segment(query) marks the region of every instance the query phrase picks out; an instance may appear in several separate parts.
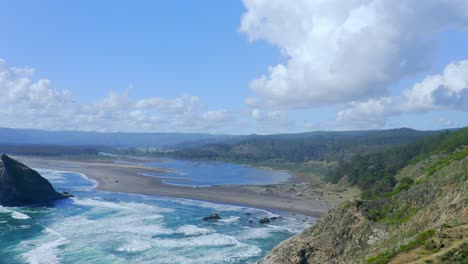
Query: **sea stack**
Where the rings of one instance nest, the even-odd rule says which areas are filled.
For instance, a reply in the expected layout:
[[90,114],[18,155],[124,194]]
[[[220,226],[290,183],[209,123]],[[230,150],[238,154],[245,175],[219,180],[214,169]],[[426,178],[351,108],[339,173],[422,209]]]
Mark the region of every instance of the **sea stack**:
[[67,193],[60,193],[55,190],[49,181],[41,176],[38,172],[15,160],[4,154],[0,158],[0,205],[5,206],[19,206],[39,203],[68,198],[72,196]]

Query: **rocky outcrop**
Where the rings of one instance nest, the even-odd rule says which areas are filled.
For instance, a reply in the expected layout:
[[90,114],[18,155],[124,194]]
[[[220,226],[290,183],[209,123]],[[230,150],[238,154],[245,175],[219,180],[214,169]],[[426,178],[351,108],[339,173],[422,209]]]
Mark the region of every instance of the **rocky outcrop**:
[[203,218],[204,221],[215,221],[221,219],[220,215],[217,213],[212,213],[212,214]]
[[280,244],[264,259],[260,263],[267,264],[298,263],[296,264],[326,263],[412,263],[423,258],[431,258],[437,261],[430,263],[446,263],[435,258],[452,257],[450,252],[463,252],[463,247],[468,239],[468,210],[465,204],[468,200],[468,155],[459,160],[454,160],[440,168],[433,174],[427,173],[427,169],[438,160],[433,158],[414,165],[418,170],[402,170],[402,174],[409,171],[413,174],[403,176],[415,178],[415,183],[410,189],[376,200],[347,202],[326,214],[313,226]]
[[41,176],[38,172],[15,160],[4,154],[0,158],[0,205],[5,206],[19,206],[39,203],[67,198],[71,196],[69,193],[60,193],[55,190],[49,181]]

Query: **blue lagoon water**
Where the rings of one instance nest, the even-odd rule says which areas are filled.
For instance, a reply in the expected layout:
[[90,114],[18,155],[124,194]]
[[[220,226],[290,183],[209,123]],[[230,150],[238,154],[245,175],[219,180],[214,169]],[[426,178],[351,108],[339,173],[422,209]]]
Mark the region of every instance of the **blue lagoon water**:
[[[19,263],[205,263],[255,263],[281,241],[304,229],[307,224],[293,218],[286,217],[273,221],[267,225],[258,224],[258,219],[274,214],[264,210],[190,200],[95,191],[95,182],[78,173],[47,170],[39,170],[58,190],[73,193],[77,197],[48,204],[30,207],[0,208],[0,263],[14,264]],[[223,219],[216,222],[207,222],[200,220],[213,212],[219,212]]]
[[142,173],[142,175],[163,178],[163,182],[167,184],[187,186],[194,186],[203,187],[217,185],[248,185],[271,184],[275,184],[288,182],[292,178],[290,174],[284,171],[265,170],[242,165],[216,161],[197,161],[183,160],[165,159],[160,162],[123,162],[126,163],[137,164],[149,167],[165,168],[170,170],[170,172],[154,173]]

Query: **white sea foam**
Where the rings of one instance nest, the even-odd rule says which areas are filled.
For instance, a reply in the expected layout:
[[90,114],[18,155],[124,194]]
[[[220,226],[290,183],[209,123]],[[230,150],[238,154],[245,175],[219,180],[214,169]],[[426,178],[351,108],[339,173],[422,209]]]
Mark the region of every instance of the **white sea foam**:
[[100,184],[95,180],[82,173],[78,172],[71,171],[57,170],[46,169],[42,169],[38,168],[40,169],[34,169],[37,171],[47,179],[53,181],[60,182],[64,182],[67,178],[62,174],[71,173],[78,175],[85,180],[91,183],[93,185],[90,187],[78,188],[81,189],[88,190],[97,188]]
[[194,200],[179,198],[172,198],[171,200],[183,205],[195,206],[205,208],[209,208],[219,212],[220,211],[241,211],[249,209],[245,207],[232,205],[220,204],[209,202],[204,201]]
[[26,219],[30,219],[31,218],[27,215],[23,213],[15,211],[11,212],[11,214],[12,218],[22,220]]
[[172,234],[175,232],[164,227],[160,224],[154,223],[145,223],[139,215],[115,215],[117,216],[107,217],[95,220],[89,219],[85,216],[81,216],[69,217],[63,222],[54,225],[54,228],[60,230],[68,236],[81,237],[86,236],[93,237],[91,236],[112,234],[120,236],[124,234],[133,235],[141,235],[150,237],[150,236],[166,234]]
[[215,233],[216,234],[211,234],[193,237],[189,237],[181,239],[155,239],[153,243],[159,247],[166,248],[192,247],[220,246],[235,246],[241,244],[236,238],[232,236]]
[[192,225],[184,225],[178,228],[177,227],[176,233],[182,233],[186,235],[187,236],[195,236],[207,234],[211,233],[212,231],[208,229],[202,228]]
[[239,239],[243,240],[258,239],[262,239],[267,238],[271,236],[271,232],[270,234],[271,229],[264,227],[260,228],[250,228],[243,231],[242,231],[238,237]]
[[20,225],[15,227],[16,230],[27,229],[31,228],[31,226],[29,225]]
[[10,214],[12,218],[20,220],[30,219],[30,215],[29,217],[28,215],[12,209],[1,206],[0,207],[0,212],[3,213],[8,213]]
[[174,209],[170,208],[162,208],[154,205],[150,205],[142,203],[130,202],[122,202],[121,205],[126,207],[131,208],[138,211],[149,212],[154,212],[167,213],[174,212]]
[[72,198],[75,204],[84,206],[93,207],[103,207],[111,209],[124,210],[129,210],[129,208],[121,205],[121,204],[113,202],[108,202],[96,197],[97,198],[78,198],[74,197],[76,198]]
[[[161,224],[163,216],[158,214],[162,209],[156,206],[134,203],[119,203],[101,200],[94,198],[73,198],[76,204],[90,207],[91,211],[90,213],[80,215],[66,218],[63,222],[56,224],[56,229],[64,230],[67,234],[72,234],[79,237],[85,235],[89,236],[109,234],[121,234],[125,233],[132,234],[137,234],[147,236],[151,236],[165,234],[171,234],[175,232],[166,228]],[[87,215],[98,215],[97,219],[91,218]]]
[[[68,243],[67,239],[59,233],[49,228],[45,228],[44,232],[46,233],[46,237],[50,240],[45,241],[43,239],[32,241],[26,241],[26,246],[34,245],[34,248],[23,254],[22,256],[28,263],[33,264],[51,264],[60,263],[60,260],[58,256],[61,252],[60,247]],[[21,242],[22,246],[25,246],[25,242]]]
[[75,173],[79,175],[84,179],[92,183],[92,189],[94,189],[98,187],[99,186],[99,182],[91,178],[90,178],[86,175],[82,173],[77,172],[73,172],[71,173]]
[[[239,263],[240,260],[258,256],[262,253],[261,249],[253,245],[249,245],[238,241],[234,237],[218,234],[212,234],[205,236],[197,237],[190,239],[169,239],[159,240],[155,242],[155,248],[160,249],[157,251],[153,251],[148,254],[143,255],[136,259],[135,263],[182,263],[186,264],[199,263],[209,264],[230,263]],[[202,253],[195,247],[202,247]],[[162,244],[165,250],[162,250]]]
[[231,216],[229,217],[220,219],[219,221],[218,219],[218,222],[231,223],[236,222],[241,218],[238,216]]
[[200,264],[200,263],[207,264],[236,263],[249,258],[258,256],[263,252],[259,247],[243,244],[238,245],[240,246],[227,247],[223,248],[217,247],[209,248],[205,248],[203,254],[201,254],[195,250],[188,248],[178,250],[162,251],[163,250],[154,251],[149,254],[142,255],[135,259],[134,263],[168,264],[169,263]]
[[61,174],[65,173],[62,171],[46,169],[34,169],[48,180],[56,181],[59,180],[65,180],[65,177]]
[[126,244],[118,248],[117,251],[126,252],[139,252],[144,251],[148,249],[152,248],[151,244],[147,242],[133,239]]
[[144,219],[149,220],[162,218],[163,216],[157,213],[168,212],[173,212],[173,209],[169,208],[161,208],[157,206],[140,203],[126,202],[113,202],[101,200],[100,198],[72,198],[75,204],[90,207],[94,210],[110,209],[118,211],[122,213],[130,213],[137,214],[140,220]]
[[308,223],[306,223],[298,222],[294,220],[295,221],[288,221],[288,222],[281,225],[274,225],[270,223],[271,224],[266,225],[274,231],[277,232],[282,232],[286,231],[290,233],[297,233],[301,231],[310,226]]

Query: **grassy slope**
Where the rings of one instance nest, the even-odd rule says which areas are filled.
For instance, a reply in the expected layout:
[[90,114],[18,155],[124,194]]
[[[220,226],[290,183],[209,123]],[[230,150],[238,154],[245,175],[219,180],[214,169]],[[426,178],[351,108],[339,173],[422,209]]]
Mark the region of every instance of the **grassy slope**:
[[274,249],[264,263],[409,263],[425,258],[430,259],[432,254],[435,262],[445,258],[442,263],[463,263],[456,260],[466,254],[466,247],[463,241],[467,240],[466,224],[468,224],[468,214],[466,206],[468,199],[468,157],[452,161],[432,174],[428,173],[427,168],[447,156],[428,159],[419,164],[409,165],[419,167],[416,184],[394,195],[377,200],[346,202],[320,219],[317,224],[294,237],[284,242]]
[[277,247],[263,263],[347,263],[351,262],[362,263],[404,263],[424,259],[437,263],[456,263],[466,257],[466,248],[468,215],[466,207],[468,200],[468,188],[467,184],[468,170],[468,147],[425,158],[406,167],[394,177],[398,179],[411,178],[415,181],[406,188],[397,188],[378,199],[358,201],[345,203],[322,218],[316,225]]

